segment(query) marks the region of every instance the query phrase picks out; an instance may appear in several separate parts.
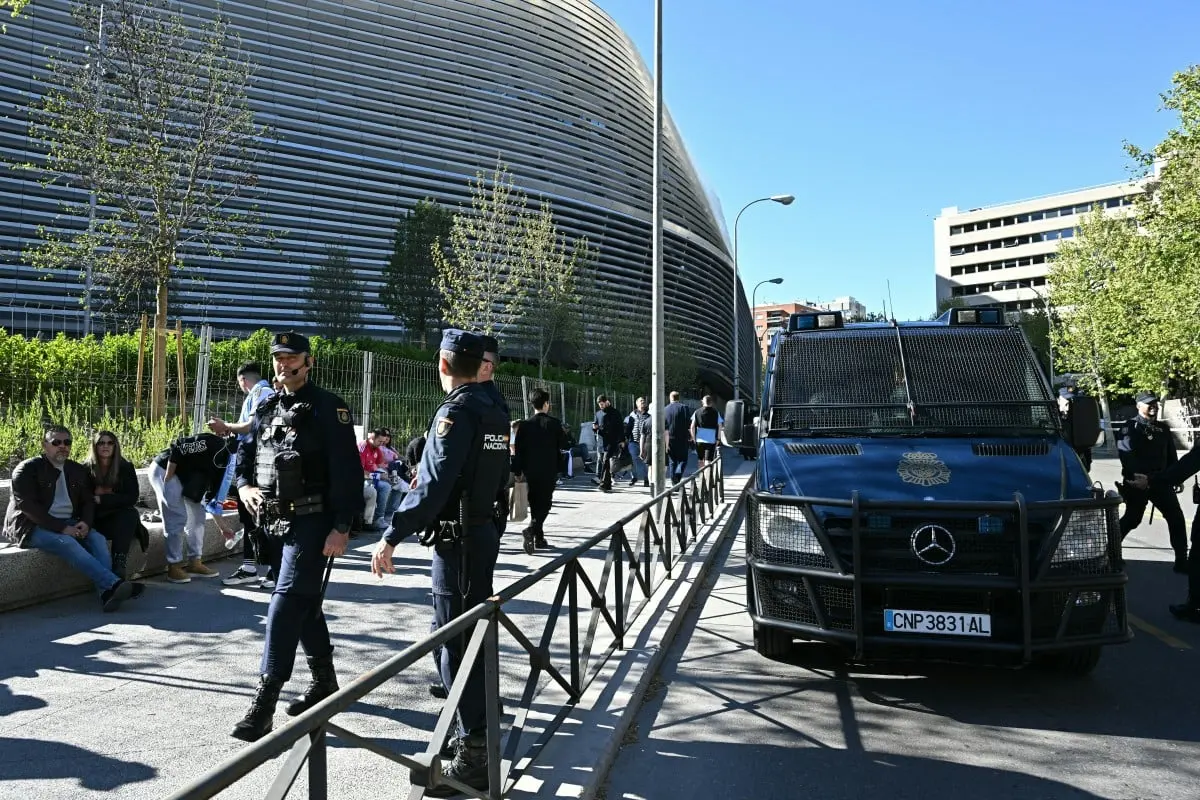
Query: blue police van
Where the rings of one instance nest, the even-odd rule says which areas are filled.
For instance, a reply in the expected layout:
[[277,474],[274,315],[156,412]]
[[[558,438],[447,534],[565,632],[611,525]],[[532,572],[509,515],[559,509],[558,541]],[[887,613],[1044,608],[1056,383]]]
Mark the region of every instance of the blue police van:
[[786,654],[797,639],[841,644],[856,661],[906,659],[963,660],[1012,665],[1044,663],[1076,675],[1094,669],[1104,645],[1128,642],[1124,568],[1117,514],[1119,497],[1094,486],[1069,441],[1096,441],[1100,417],[1093,401],[1080,400],[1066,422],[1025,335],[996,308],[954,308],[933,322],[845,323],[840,312],[795,314],[770,346],[759,416],[750,420],[741,400],[729,403],[725,415],[728,444],[755,447],[759,458],[746,517],[747,597],[757,651],[771,658]]

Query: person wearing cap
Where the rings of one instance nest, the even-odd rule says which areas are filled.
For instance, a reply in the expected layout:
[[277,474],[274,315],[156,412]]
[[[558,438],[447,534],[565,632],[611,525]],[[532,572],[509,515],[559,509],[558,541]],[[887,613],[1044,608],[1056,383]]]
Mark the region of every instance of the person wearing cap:
[[[1186,522],[1173,485],[1162,485],[1152,481],[1178,461],[1175,446],[1169,427],[1158,419],[1159,401],[1157,396],[1147,392],[1136,397],[1138,414],[1125,422],[1117,432],[1117,447],[1122,469],[1123,482],[1118,487],[1125,502],[1125,510],[1120,520],[1120,530],[1123,537],[1140,525],[1147,505],[1151,503],[1160,511],[1168,526],[1170,542],[1175,554],[1175,571],[1183,574],[1187,569]],[[1139,488],[1144,482],[1138,479],[1139,475],[1146,476],[1152,483],[1145,488]]]
[[[421,543],[432,547],[431,579],[435,631],[493,594],[493,573],[499,549],[499,538],[493,515],[495,499],[509,478],[509,417],[490,391],[478,381],[485,347],[480,335],[451,328],[443,333],[438,361],[440,380],[447,396],[433,417],[417,472],[416,483],[401,502],[372,557],[371,571],[379,577],[394,571],[393,550],[406,537],[419,533]],[[458,737],[452,744],[453,758],[443,769],[443,775],[480,790],[488,788],[487,715],[483,657],[472,664],[457,711]],[[452,686],[459,671],[466,644],[466,635],[447,640],[441,649],[439,669],[443,688]],[[440,783],[425,790],[425,797],[447,797],[458,793],[447,784]]]
[[[1079,394],[1076,384],[1067,384],[1060,388],[1058,394],[1058,407],[1065,431],[1073,430],[1070,421],[1074,402]],[[1071,441],[1070,443],[1086,470],[1090,472],[1092,464],[1092,443],[1078,443]]]
[[275,374],[283,388],[259,405],[251,424],[248,440],[239,445],[236,478],[239,495],[267,534],[281,537],[283,546],[281,565],[268,611],[259,685],[248,712],[231,734],[242,741],[255,741],[272,730],[274,713],[281,689],[291,677],[298,644],[304,649],[313,679],[304,693],[287,708],[288,715],[297,716],[338,690],[329,631],[321,609],[326,577],[335,557],[346,552],[352,520],[363,511],[361,471],[352,416],[345,401],[309,380],[313,363],[307,336],[290,331],[274,335],[271,351]]

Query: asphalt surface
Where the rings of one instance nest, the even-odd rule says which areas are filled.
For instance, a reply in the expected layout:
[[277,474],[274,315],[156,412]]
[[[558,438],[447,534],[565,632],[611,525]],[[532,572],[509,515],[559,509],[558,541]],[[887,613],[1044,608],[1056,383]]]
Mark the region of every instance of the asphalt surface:
[[[269,594],[255,589],[223,587],[214,579],[177,586],[154,579],[143,597],[112,614],[100,614],[93,596],[84,595],[0,615],[0,797],[28,800],[161,797],[181,788],[245,745],[228,736],[233,724],[245,713],[256,682]],[[334,641],[337,670],[344,683],[429,633],[429,552],[410,539],[396,549],[397,574],[380,581],[369,574],[369,562],[376,535],[355,539],[334,572],[324,607]],[[525,523],[512,523],[502,545],[494,583],[499,589],[524,576],[648,500],[649,489],[621,486],[610,495],[596,491],[587,477],[579,476],[558,490],[546,533],[555,549],[526,557],[515,534]],[[410,669],[337,719],[344,727],[400,752],[424,751],[442,704],[427,694],[427,683],[434,677],[432,661]],[[407,771],[374,755],[332,742],[329,758],[331,798],[393,798],[407,794]],[[520,628],[537,642],[558,584],[553,576],[506,607]],[[501,692],[511,712],[523,690],[529,661],[508,636],[502,634]],[[223,798],[263,797],[278,768],[276,759],[219,796]],[[277,727],[285,723],[284,704],[301,691],[309,677],[301,655],[274,720]],[[564,613],[556,630],[551,658],[563,666],[567,639]],[[600,548],[584,567],[595,581],[606,553]],[[236,559],[218,564],[223,575],[234,570]],[[303,775],[292,796],[307,796]]]
[[[1200,797],[1200,696],[1195,681],[1200,672],[1200,627],[1173,619],[1166,606],[1185,597],[1187,579],[1174,573],[1165,524],[1157,516],[1126,538],[1125,553],[1131,578],[1128,595],[1135,639],[1127,645],[1107,648],[1097,670],[1084,679],[1059,677],[1043,671],[944,666],[898,668],[849,666],[822,644],[799,644],[787,661],[772,661],[755,654],[745,604],[743,536],[730,540],[705,603],[686,624],[651,689],[613,769],[605,793],[608,800],[814,798],[968,798],[978,800],[1025,798],[1087,798],[1187,800]],[[1097,461],[1092,475],[1110,488],[1119,471],[1114,461]],[[1193,513],[1189,490],[1180,496],[1189,521]]]

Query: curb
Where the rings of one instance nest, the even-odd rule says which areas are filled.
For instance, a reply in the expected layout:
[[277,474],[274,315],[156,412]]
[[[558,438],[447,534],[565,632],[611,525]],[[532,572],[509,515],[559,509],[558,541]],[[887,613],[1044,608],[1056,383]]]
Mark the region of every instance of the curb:
[[[738,499],[727,507],[727,515],[717,528],[697,540],[697,548],[677,566],[682,574],[672,585],[660,587],[654,608],[644,612],[658,619],[638,635],[636,642],[606,664],[576,706],[541,747],[521,757],[513,768],[522,772],[506,797],[524,800],[544,800],[567,797],[591,800],[597,797],[624,743],[624,738],[639,713],[647,690],[659,671],[674,640],[688,617],[690,608],[706,584],[716,557],[731,534],[739,530],[745,506],[745,493],[739,489]],[[534,708],[563,708],[565,697],[554,683],[535,700]],[[551,713],[529,714],[530,732],[539,722],[551,723]]]

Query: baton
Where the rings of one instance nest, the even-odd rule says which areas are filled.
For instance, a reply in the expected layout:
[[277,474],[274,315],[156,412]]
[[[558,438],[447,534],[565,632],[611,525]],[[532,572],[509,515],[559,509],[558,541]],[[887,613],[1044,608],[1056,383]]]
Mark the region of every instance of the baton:
[[327,562],[327,564],[319,596],[320,602],[322,603],[325,596],[327,587],[330,580],[332,570],[334,562],[334,556],[329,556]]

